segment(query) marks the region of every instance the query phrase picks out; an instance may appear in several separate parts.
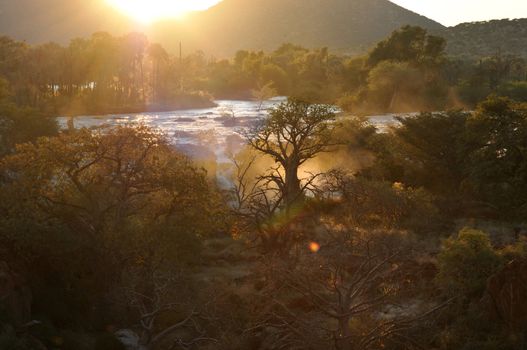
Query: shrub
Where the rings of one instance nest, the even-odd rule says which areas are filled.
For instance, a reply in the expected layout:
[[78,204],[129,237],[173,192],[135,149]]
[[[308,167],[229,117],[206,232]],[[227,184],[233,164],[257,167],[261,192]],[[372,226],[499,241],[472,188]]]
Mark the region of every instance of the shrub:
[[501,259],[497,251],[493,250],[488,234],[481,231],[469,228],[464,228],[459,233],[457,237],[445,240],[438,257],[439,263],[439,273],[437,279],[442,288],[449,294],[456,296],[460,296],[464,299],[472,299],[481,296],[485,288],[488,277],[500,267],[501,263]]

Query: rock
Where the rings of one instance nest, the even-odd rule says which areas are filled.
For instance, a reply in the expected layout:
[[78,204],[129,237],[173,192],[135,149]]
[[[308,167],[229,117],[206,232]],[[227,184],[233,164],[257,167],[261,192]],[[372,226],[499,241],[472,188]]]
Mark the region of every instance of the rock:
[[0,262],[0,307],[7,315],[15,327],[20,327],[26,325],[31,319],[31,306],[32,298],[30,289],[24,279],[18,274],[13,271],[6,262]]
[[116,338],[124,345],[127,350],[147,350],[147,348],[141,345],[140,342],[140,337],[133,331],[129,329],[121,329],[123,330],[118,330],[115,334]]
[[490,306],[490,312],[493,318],[497,318],[503,321],[513,330],[522,330],[527,329],[527,259],[513,261],[488,279],[485,299]]

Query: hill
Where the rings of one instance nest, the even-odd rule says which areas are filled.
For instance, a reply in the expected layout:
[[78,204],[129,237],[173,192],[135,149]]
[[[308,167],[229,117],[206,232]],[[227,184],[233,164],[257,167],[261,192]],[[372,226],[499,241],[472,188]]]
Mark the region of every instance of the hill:
[[[440,24],[385,0],[225,0],[209,10],[192,14],[184,21],[168,21],[159,23],[146,30],[152,40],[159,42],[170,49],[175,49],[181,40],[187,52],[199,49],[218,56],[229,56],[239,49],[274,49],[284,42],[290,42],[308,47],[326,46],[342,52],[355,53],[363,52],[379,40],[384,38],[394,30],[406,24],[419,25],[428,29],[439,30],[443,28]],[[15,3],[10,0],[0,0],[0,33],[33,43],[39,43],[51,40],[64,43],[75,37],[88,35],[94,32],[103,30],[116,34],[137,29],[133,23],[111,9],[100,0],[75,1],[67,0],[19,0]]]
[[373,44],[389,35],[392,31],[406,24],[418,25],[428,29],[441,30],[443,26],[431,20],[407,10],[386,0],[251,0],[225,0],[207,11],[195,14],[187,22],[185,28],[169,23],[160,23],[152,29],[151,36],[164,43],[179,39],[192,48],[205,48],[209,51],[221,55],[230,55],[239,49],[273,50],[286,41],[310,48],[327,46],[340,52],[361,53],[370,48]]
[[448,52],[453,55],[458,56],[470,56],[474,57],[491,56],[500,53],[505,55],[510,54],[520,56],[527,57],[527,19],[516,19],[512,20],[507,19],[503,20],[495,20],[484,22],[463,23],[454,27],[447,28],[440,34],[448,40]]
[[123,33],[134,29],[134,25],[127,18],[115,11],[102,0],[85,0],[81,1],[61,0],[0,0],[0,35],[5,35],[34,44],[51,41],[66,43],[74,37],[86,37],[97,31],[109,31],[115,34]]

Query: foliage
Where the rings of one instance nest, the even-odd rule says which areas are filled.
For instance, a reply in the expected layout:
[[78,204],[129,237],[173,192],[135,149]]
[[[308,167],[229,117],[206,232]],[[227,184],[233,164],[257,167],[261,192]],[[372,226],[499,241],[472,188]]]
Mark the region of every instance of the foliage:
[[445,292],[456,297],[472,299],[480,297],[484,291],[488,277],[499,268],[501,261],[499,255],[492,247],[488,234],[481,231],[469,228],[463,228],[456,237],[449,238],[443,242],[442,249],[438,256],[439,269],[438,282]]
[[335,120],[335,113],[334,106],[311,104],[298,100],[292,99],[279,105],[271,110],[267,119],[247,135],[249,145],[258,152],[272,157],[277,167],[268,179],[276,185],[286,206],[290,205],[299,199],[304,193],[306,186],[302,186],[299,177],[299,168],[307,161],[328,150],[331,134],[334,127],[331,122]]
[[458,191],[463,180],[463,171],[466,160],[465,147],[465,126],[468,115],[463,112],[450,112],[448,113],[423,113],[413,117],[401,117],[397,119],[402,125],[394,130],[395,136],[398,140],[397,149],[399,161],[404,162],[402,166],[405,170],[405,178],[403,182],[413,186],[424,187],[436,193],[448,191],[452,196]]
[[[293,98],[269,110],[269,116],[246,134],[247,144],[256,154],[244,164],[233,158],[235,170],[233,191],[234,209],[243,226],[250,227],[250,231],[256,232],[263,248],[269,250],[288,250],[296,235],[294,227],[295,222],[300,219],[308,192],[313,191],[315,182],[320,175],[306,171],[306,176],[302,177],[300,170],[311,160],[330,149],[332,142],[332,133],[335,128],[336,111],[333,106],[318,104],[310,104]],[[257,165],[257,154],[271,160],[271,166],[252,179],[253,168]]]
[[417,232],[421,233],[426,230],[433,230],[438,218],[438,214],[430,196],[423,191],[406,188],[400,184],[392,184],[369,180],[362,178],[355,178],[339,171],[332,171],[324,176],[323,185],[320,190],[323,199],[328,202],[326,210],[346,218],[348,225],[355,227],[391,229],[396,228],[410,228]]
[[398,278],[406,274],[403,256],[407,256],[408,252],[403,252],[405,239],[395,234],[355,231],[343,215],[334,214],[324,214],[319,217],[324,228],[314,233],[287,256],[271,256],[263,260],[260,273],[267,282],[259,294],[261,298],[251,330],[263,334],[267,342],[281,348],[296,349],[306,348],[347,350],[352,349],[375,349],[409,343],[420,343],[416,331],[420,322],[426,319],[425,312],[398,312],[396,303],[404,303],[404,291],[408,286]]
[[446,29],[442,34],[448,41],[448,52],[454,56],[482,57],[494,55],[498,47],[505,53],[509,53],[518,56],[526,57],[527,53],[525,50],[525,29],[526,19],[504,19],[500,20],[495,20],[465,23],[452,27]]
[[50,136],[56,134],[58,128],[56,123],[50,116],[35,109],[18,107],[11,101],[12,97],[8,82],[0,77],[0,156],[13,151],[16,144],[32,141],[36,140],[38,136]]
[[[187,158],[173,151],[161,135],[145,127],[126,127],[94,132],[85,129],[60,134],[56,137],[38,139],[36,144],[19,144],[16,153],[2,160],[2,223],[0,233],[1,240],[10,246],[15,257],[32,264],[33,285],[38,287],[36,305],[38,310],[54,317],[54,321],[72,324],[83,312],[86,316],[84,322],[92,322],[90,316],[103,320],[103,316],[88,314],[87,306],[92,313],[105,312],[104,306],[92,304],[109,292],[118,281],[125,265],[136,264],[154,267],[164,263],[180,265],[197,258],[200,237],[223,230],[216,216],[222,213],[220,197],[209,184],[203,171],[194,167]],[[63,295],[59,305],[57,295]]]
[[482,310],[481,305],[472,305],[465,311],[453,310],[451,318],[456,319],[450,325],[450,327],[442,331],[439,336],[440,349],[449,349],[478,350],[482,349],[489,350],[515,350],[520,349],[524,346],[521,334],[509,334],[497,323],[489,320],[487,315],[485,315],[485,310]]
[[435,113],[422,113],[418,115],[396,118],[400,125],[396,126],[388,133],[375,136],[367,147],[375,154],[376,159],[372,167],[362,170],[361,175],[405,184],[412,187],[423,187],[436,196],[444,210],[452,215],[467,213],[478,216],[522,217],[525,206],[525,197],[518,194],[524,192],[525,152],[526,115],[524,107],[504,98],[493,96],[481,103],[476,111],[471,113],[458,111]]
[[394,31],[389,38],[383,41],[379,42],[369,55],[368,64],[374,66],[384,61],[407,62],[416,67],[433,67],[439,65],[444,58],[446,42],[443,38],[427,34],[426,30],[420,27],[407,25],[398,30]]
[[418,105],[413,105],[410,109],[404,104],[419,95],[424,88],[424,83],[423,78],[418,69],[412,67],[407,63],[403,63],[384,61],[371,70],[368,77],[368,102],[372,108],[382,111],[393,111],[410,110]]
[[448,85],[445,75],[442,70],[448,63],[445,52],[446,41],[442,38],[430,35],[422,27],[405,26],[393,32],[389,38],[378,43],[363,62],[362,67],[358,66],[359,60],[350,61],[350,68],[356,77],[352,87],[352,93],[348,92],[346,97],[339,101],[342,107],[349,111],[384,112],[388,111],[397,112],[443,109],[453,103],[448,98]]
[[469,145],[475,146],[469,157],[470,165],[468,172],[470,179],[470,189],[478,199],[497,206],[504,213],[511,216],[523,215],[527,205],[525,197],[517,194],[526,191],[525,177],[527,169],[525,161],[527,149],[527,111],[505,98],[491,97],[480,105],[476,112],[468,119],[469,133]]
[[160,110],[200,106],[212,106],[211,102],[206,95],[185,87],[186,72],[192,63],[190,60],[180,61],[170,55],[158,44],[149,44],[145,34],[131,33],[118,38],[103,32],[93,33],[90,39],[73,39],[67,48],[53,43],[30,47],[5,37],[0,42],[0,54],[12,56],[16,61],[0,61],[0,75],[11,83],[15,100],[18,105],[27,105],[48,112],[69,115],[142,111],[147,107]]

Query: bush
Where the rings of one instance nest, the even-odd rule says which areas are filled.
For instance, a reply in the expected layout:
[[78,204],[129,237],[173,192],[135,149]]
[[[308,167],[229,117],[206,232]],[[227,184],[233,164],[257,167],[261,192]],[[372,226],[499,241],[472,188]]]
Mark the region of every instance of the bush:
[[469,228],[465,228],[461,230],[456,238],[450,238],[444,241],[441,251],[438,256],[439,264],[439,273],[437,278],[440,285],[446,293],[455,296],[460,296],[464,300],[481,297],[485,289],[487,279],[500,267],[502,261],[497,251],[493,250],[488,234],[481,231]]
[[426,230],[434,229],[439,221],[438,211],[434,204],[431,196],[425,190],[408,188],[399,183],[391,184],[386,182],[374,181],[359,177],[355,178],[339,171],[334,171],[326,176],[323,190],[325,196],[334,201],[333,210],[343,211],[341,215],[346,217],[348,221],[359,227],[380,228],[399,228],[422,232]]

